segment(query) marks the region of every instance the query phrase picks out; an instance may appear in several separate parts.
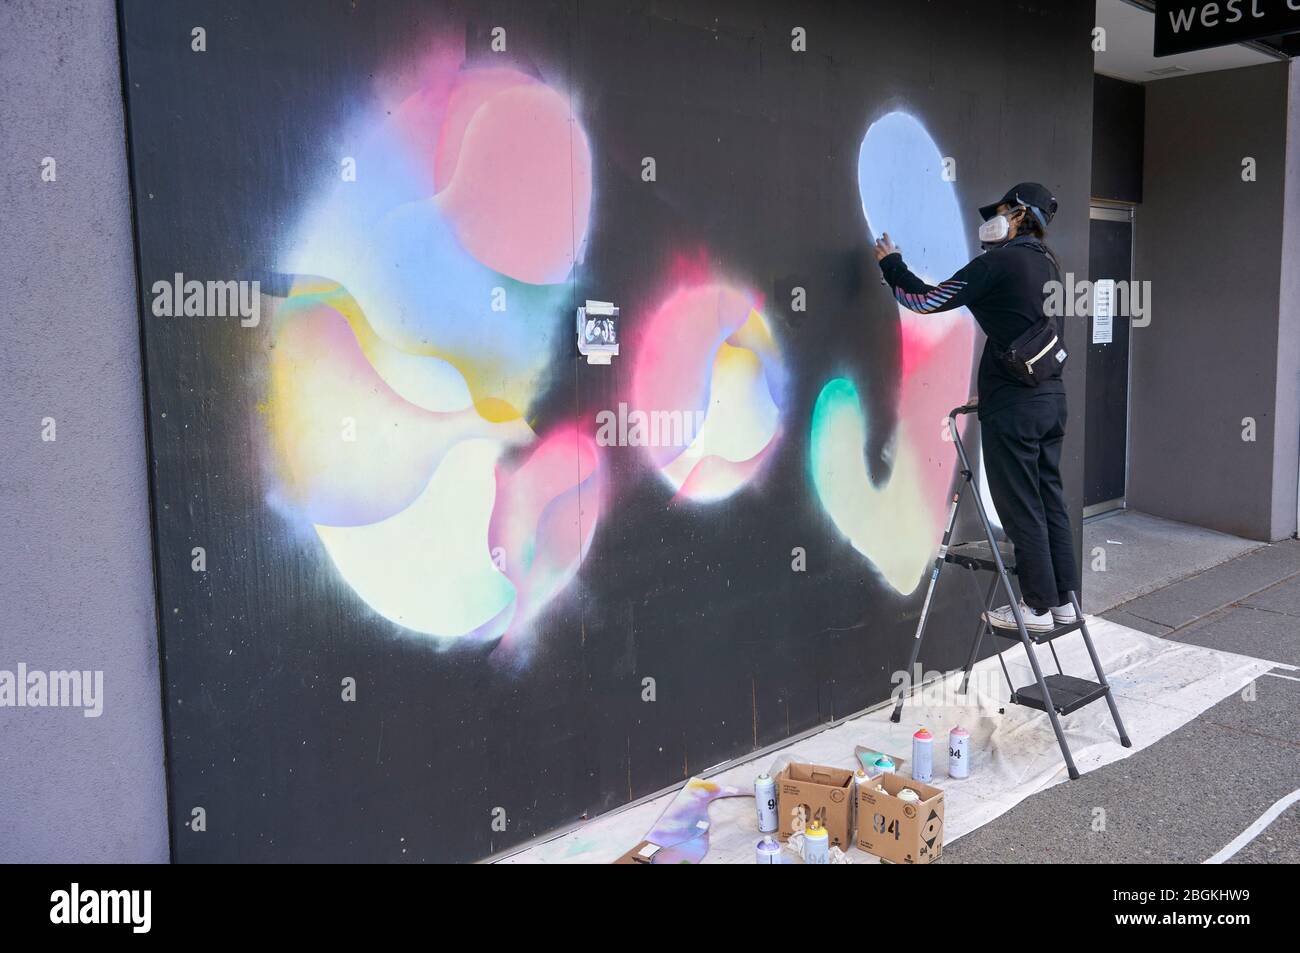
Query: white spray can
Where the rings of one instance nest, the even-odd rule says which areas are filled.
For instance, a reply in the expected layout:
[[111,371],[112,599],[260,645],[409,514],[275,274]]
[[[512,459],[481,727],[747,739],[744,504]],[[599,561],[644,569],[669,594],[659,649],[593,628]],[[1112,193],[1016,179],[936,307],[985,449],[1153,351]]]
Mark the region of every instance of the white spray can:
[[863,791],[870,787],[873,783],[872,779],[862,767],[855,772],[853,800],[851,815],[853,819],[853,833],[859,830],[859,821],[861,810],[861,796]]
[[913,736],[912,761],[912,779],[922,782],[928,782],[932,779],[933,761],[933,738],[931,734],[925,727],[920,727]]
[[968,731],[960,726],[956,726],[951,730],[949,738],[949,776],[956,779],[963,779],[969,777],[970,765],[969,735]]
[[757,812],[758,830],[763,833],[771,833],[777,831],[779,823],[775,782],[767,773],[762,773],[755,779],[754,786]]

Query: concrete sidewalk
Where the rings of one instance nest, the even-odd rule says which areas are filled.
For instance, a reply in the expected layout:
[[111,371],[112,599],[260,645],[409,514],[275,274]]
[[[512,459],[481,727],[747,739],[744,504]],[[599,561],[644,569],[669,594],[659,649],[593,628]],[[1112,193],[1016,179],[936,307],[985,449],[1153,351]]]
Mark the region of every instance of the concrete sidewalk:
[[[1300,788],[1300,672],[1281,667],[1143,751],[1037,795],[945,849],[944,862],[1108,863],[1203,862],[1252,826],[1278,801]],[[1265,545],[1214,539],[1213,551],[1180,556],[1152,538],[1137,539],[1125,558],[1142,548],[1156,565],[1145,573],[1167,572],[1180,558],[1207,561],[1212,565],[1117,604],[1102,617],[1161,637],[1300,667],[1300,540]],[[1227,862],[1300,863],[1300,804],[1293,804],[1268,824]],[[1102,524],[1105,536],[1116,541],[1134,522]],[[1225,561],[1216,558],[1235,547],[1245,552]]]
[[1248,553],[1267,544],[1152,516],[1132,510],[1124,510],[1087,520],[1083,525],[1082,600],[1085,611],[1091,614],[1101,614],[1125,603]]

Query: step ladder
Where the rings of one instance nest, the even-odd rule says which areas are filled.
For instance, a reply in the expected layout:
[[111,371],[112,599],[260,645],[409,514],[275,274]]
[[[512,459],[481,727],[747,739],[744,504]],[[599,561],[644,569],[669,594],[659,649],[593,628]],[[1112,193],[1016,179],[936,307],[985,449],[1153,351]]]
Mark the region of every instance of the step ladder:
[[[996,652],[1011,693],[1010,702],[1047,712],[1071,779],[1079,777],[1059,719],[1097,700],[1106,699],[1123,747],[1132,747],[1094,646],[1076,592],[1069,593],[1077,620],[1043,632],[1030,632],[1025,626],[1011,579],[1015,569],[1010,544],[999,544],[973,479],[973,472],[958,431],[957,418],[975,411],[975,405],[965,405],[950,411],[947,424],[961,464],[961,481],[954,492],[942,540],[935,559],[906,671],[912,674],[917,663],[932,602],[942,568],[947,562],[973,571],[988,571],[994,574],[983,600],[983,609],[963,675],[960,692],[967,694],[970,674],[986,635],[1023,644],[1036,682],[1016,689],[999,646]],[[1096,682],[1064,674],[1053,641],[1076,630],[1082,636],[1096,674]],[[963,494],[971,490],[987,540],[949,546]],[[1019,629],[997,629],[989,624],[984,615],[992,608],[1000,587],[1005,592]],[[1044,675],[1034,650],[1035,646],[1047,643],[1057,667],[1057,674]],[[899,723],[905,697],[901,692],[890,718]]]

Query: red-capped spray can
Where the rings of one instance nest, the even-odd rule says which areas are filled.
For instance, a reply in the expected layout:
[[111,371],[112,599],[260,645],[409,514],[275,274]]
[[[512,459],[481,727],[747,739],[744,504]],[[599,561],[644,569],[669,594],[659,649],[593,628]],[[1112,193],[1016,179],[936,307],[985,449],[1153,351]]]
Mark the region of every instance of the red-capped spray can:
[[933,738],[931,734],[925,727],[920,727],[913,736],[912,761],[912,779],[922,782],[928,782],[932,779],[933,763]]
[[960,726],[956,726],[951,730],[949,738],[949,777],[957,779],[963,779],[969,777],[970,767],[970,756],[969,735],[968,731]]

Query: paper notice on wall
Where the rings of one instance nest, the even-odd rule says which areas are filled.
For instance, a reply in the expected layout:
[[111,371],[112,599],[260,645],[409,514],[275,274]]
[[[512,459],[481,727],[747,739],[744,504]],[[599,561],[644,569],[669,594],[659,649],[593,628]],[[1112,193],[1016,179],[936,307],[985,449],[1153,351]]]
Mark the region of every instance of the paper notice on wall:
[[1093,317],[1092,344],[1110,344],[1113,339],[1113,322],[1115,306],[1115,279],[1100,279],[1093,283]]

